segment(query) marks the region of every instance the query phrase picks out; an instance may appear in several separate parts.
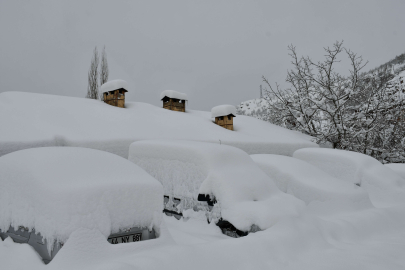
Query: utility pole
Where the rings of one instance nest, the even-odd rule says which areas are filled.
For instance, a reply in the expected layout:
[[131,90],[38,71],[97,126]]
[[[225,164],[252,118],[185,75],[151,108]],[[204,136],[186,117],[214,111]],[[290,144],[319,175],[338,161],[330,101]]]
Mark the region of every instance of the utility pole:
[[262,85],[260,85],[260,99],[264,98],[263,97],[262,92]]

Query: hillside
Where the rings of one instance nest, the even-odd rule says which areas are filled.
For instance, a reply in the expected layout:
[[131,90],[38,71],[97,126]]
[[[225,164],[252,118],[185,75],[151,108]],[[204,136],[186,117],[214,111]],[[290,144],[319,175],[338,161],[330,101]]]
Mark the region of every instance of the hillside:
[[21,149],[44,146],[80,146],[103,150],[128,158],[128,148],[131,143],[138,140],[153,139],[180,139],[220,143],[238,147],[250,154],[267,153],[291,155],[295,150],[306,147],[317,147],[308,136],[292,131],[246,116],[237,116],[234,121],[234,131],[230,131],[214,124],[210,112],[188,110],[184,113],[171,111],[145,103],[135,102],[127,102],[124,109],[111,106],[97,100],[19,92],[6,92],[0,94],[0,126],[5,127],[0,134],[0,156]]
[[[389,71],[391,79],[388,86],[389,90],[393,92],[398,92],[398,90],[405,90],[405,84],[404,80],[405,76],[405,53],[404,53],[385,63],[362,74],[367,77],[371,77],[378,73],[384,72],[384,70]],[[242,115],[251,116],[262,120],[266,120],[267,102],[265,98],[260,98],[258,99],[254,99],[241,102],[237,107],[238,113]]]

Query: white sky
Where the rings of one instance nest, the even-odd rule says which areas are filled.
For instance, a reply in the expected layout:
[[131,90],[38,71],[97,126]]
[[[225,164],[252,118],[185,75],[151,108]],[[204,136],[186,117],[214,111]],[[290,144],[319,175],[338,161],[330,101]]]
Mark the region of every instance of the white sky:
[[337,40],[345,40],[345,46],[362,55],[369,63],[366,69],[371,69],[405,52],[405,0],[298,0],[270,1],[260,0],[240,1],[234,0],[152,1],[27,1],[1,0],[0,5],[0,91],[24,91],[81,97],[87,94],[87,74],[94,47],[98,46],[99,50],[106,46],[110,71],[110,79],[124,79],[130,84],[130,91],[127,95],[127,100],[144,102],[160,105],[159,93],[167,88],[187,93],[189,100],[188,108],[206,110],[221,104],[237,104],[245,100],[258,97],[262,74],[271,81],[282,83],[285,79],[287,69],[291,67],[287,47],[291,43],[296,45],[299,53],[318,59],[323,55],[322,47],[331,45]]

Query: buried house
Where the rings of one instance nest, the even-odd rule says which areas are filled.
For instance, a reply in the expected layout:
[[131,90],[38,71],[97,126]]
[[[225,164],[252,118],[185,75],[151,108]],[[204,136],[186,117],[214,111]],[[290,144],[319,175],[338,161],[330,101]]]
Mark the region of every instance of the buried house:
[[163,108],[175,111],[185,112],[187,97],[187,95],[173,90],[166,90],[161,93],[160,97],[163,102]]
[[103,94],[103,101],[108,104],[114,106],[122,108],[126,107],[125,106],[125,93],[129,91],[128,90],[127,82],[123,80],[114,80],[106,82],[102,85],[100,89]]
[[230,130],[233,130],[233,118],[236,117],[236,108],[232,105],[220,105],[213,108],[212,107],[211,114],[214,119],[215,117],[215,124]]

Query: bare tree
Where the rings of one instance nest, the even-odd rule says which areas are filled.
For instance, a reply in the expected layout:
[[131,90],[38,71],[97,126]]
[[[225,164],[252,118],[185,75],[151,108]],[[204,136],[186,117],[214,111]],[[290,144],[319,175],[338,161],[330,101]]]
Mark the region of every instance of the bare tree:
[[93,55],[88,73],[88,88],[86,98],[95,99],[99,99],[98,88],[98,75],[99,57],[97,47],[95,47],[93,51]]
[[107,57],[105,49],[105,45],[104,47],[101,56],[100,76],[100,86],[107,82],[108,80],[109,73],[108,66]]
[[[265,89],[265,95],[268,105],[266,120],[278,125],[305,133],[314,137],[318,143],[330,143],[335,148],[350,150],[370,155],[384,162],[405,162],[405,138],[405,124],[404,120],[405,104],[403,96],[405,89],[400,80],[393,81],[394,75],[386,68],[370,74],[360,72],[365,65],[362,58],[351,51],[344,48],[342,42],[336,42],[332,48],[325,48],[325,60],[320,62],[314,62],[308,57],[298,57],[294,46],[289,46],[290,54],[292,58],[293,69],[288,71],[286,80],[291,86],[285,89],[281,89],[278,84],[274,88],[264,76],[263,80],[269,89]],[[341,52],[345,52],[350,62],[350,73],[347,77],[337,73],[334,68],[339,61],[337,57]]]

